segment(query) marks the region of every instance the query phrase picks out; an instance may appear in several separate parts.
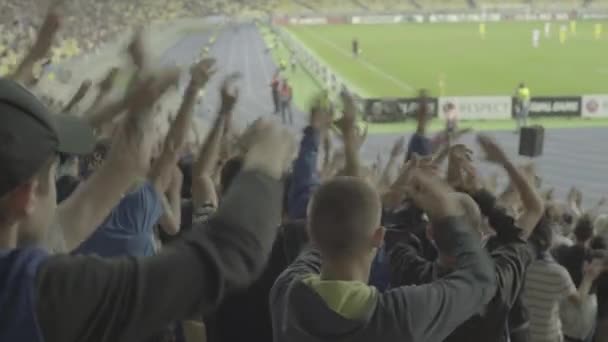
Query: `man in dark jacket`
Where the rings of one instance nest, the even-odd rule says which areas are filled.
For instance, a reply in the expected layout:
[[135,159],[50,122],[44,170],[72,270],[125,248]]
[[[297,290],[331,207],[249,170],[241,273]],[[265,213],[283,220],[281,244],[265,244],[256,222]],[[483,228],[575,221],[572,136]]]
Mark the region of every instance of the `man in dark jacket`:
[[[517,222],[496,205],[496,200],[493,195],[481,188],[476,180],[470,182],[473,186],[466,190],[471,194],[482,214],[486,217],[496,234],[489,240],[486,246],[494,263],[497,287],[489,304],[455,330],[446,340],[454,342],[509,341],[510,337],[509,328],[523,329],[521,319],[525,319],[525,314],[511,316],[511,311],[515,305],[518,310],[522,309],[517,304],[522,290],[526,271],[535,254],[525,242],[543,214],[543,204],[535,189],[519,170],[509,161],[504,152],[494,141],[487,137],[481,135],[478,140],[488,159],[504,167],[510,177],[511,181],[520,194],[525,210]],[[400,243],[391,251],[392,285],[418,285],[432,282],[451,274],[453,268],[451,260],[442,255],[441,250],[437,261],[427,260],[413,247],[405,243]],[[476,231],[477,236],[481,235],[481,231]],[[509,320],[517,318],[517,322]],[[476,172],[471,173],[472,178]],[[468,169],[473,169],[469,164]]]
[[381,205],[378,194],[366,181],[351,177],[338,177],[320,186],[313,195],[308,218],[308,231],[313,244],[318,250],[306,250],[279,278],[272,289],[270,301],[274,342],[288,341],[292,342],[346,340],[354,342],[365,341],[441,341],[454,329],[483,307],[495,292],[495,277],[490,260],[480,246],[479,238],[473,235],[461,218],[463,212],[459,204],[446,196],[445,189],[439,181],[417,171],[413,177],[417,190],[413,195],[419,205],[424,208],[440,234],[436,240],[438,248],[444,253],[454,257],[456,268],[455,272],[438,282],[418,287],[400,287],[382,294],[367,284],[374,255],[384,239],[384,229],[380,227]]

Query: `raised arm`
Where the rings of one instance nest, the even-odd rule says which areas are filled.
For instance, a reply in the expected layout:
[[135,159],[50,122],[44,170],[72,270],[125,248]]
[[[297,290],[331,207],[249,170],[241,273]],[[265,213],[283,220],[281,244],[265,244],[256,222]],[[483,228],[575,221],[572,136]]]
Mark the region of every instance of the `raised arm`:
[[176,70],[172,70],[158,76],[156,79],[150,78],[139,85],[137,90],[128,102],[129,114],[125,119],[117,137],[113,142],[107,160],[93,175],[78,187],[74,193],[59,206],[56,219],[63,232],[68,250],[72,250],[88,237],[102,222],[114,206],[119,202],[123,195],[137,179],[145,177],[149,167],[155,137],[149,133],[153,123],[150,109],[154,100],[161,96],[169,87],[177,81],[178,74]]
[[149,179],[160,194],[165,193],[171,178],[171,173],[179,158],[178,154],[184,147],[192,121],[193,110],[196,99],[201,88],[206,84],[210,77],[214,72],[213,68],[215,61],[211,59],[206,59],[193,66],[191,70],[191,81],[187,87],[180,107],[175,120],[168,133],[160,156],[150,172]]
[[420,170],[415,170],[409,186],[409,192],[417,206],[423,208],[433,224],[435,242],[441,254],[455,259],[455,269],[448,275],[432,283],[420,286],[395,288],[384,295],[389,314],[397,320],[395,324],[407,340],[418,341],[439,341],[444,339],[457,327],[483,308],[496,293],[496,277],[492,263],[488,255],[481,247],[479,236],[474,233],[472,227],[468,226],[462,218],[464,211],[457,199],[449,195],[449,188]]
[[319,108],[312,108],[310,116],[310,123],[304,130],[299,150],[298,155],[293,165],[293,176],[288,191],[288,215],[291,220],[304,219],[306,216],[308,203],[314,190],[320,184],[320,175],[317,168],[320,142],[325,119],[325,113]]
[[83,81],[79,88],[68,103],[62,110],[63,113],[70,113],[74,108],[86,95],[91,87],[92,83],[91,80],[86,79],[88,80]]
[[230,76],[224,82],[220,92],[222,103],[213,125],[200,149],[199,153],[193,166],[192,175],[192,195],[195,208],[201,207],[206,204],[211,204],[216,208],[218,204],[218,198],[212,177],[219,160],[222,138],[225,132],[224,128],[226,123],[227,117],[231,115],[238,96],[238,92],[231,92],[230,87],[234,76]]
[[33,46],[18,66],[13,74],[10,78],[27,86],[33,86],[36,82],[33,72],[33,68],[36,62],[45,57],[50,49],[54,38],[59,29],[60,23],[60,19],[57,13],[57,3],[53,1],[50,6],[44,21],[39,30],[37,38]]
[[163,214],[160,219],[159,223],[162,228],[167,234],[174,235],[180,231],[181,225],[181,193],[183,182],[183,175],[177,164],[172,171],[171,180],[165,194],[161,194],[161,201],[163,209]]
[[379,187],[381,194],[388,189],[392,183],[391,179],[392,177],[391,173],[394,172],[395,164],[399,158],[399,157],[403,155],[405,151],[405,137],[401,137],[396,140],[394,144],[388,161],[384,169],[381,174],[379,182]]
[[530,183],[522,171],[517,168],[508,158],[500,146],[492,139],[487,136],[479,135],[478,140],[479,144],[486,154],[488,161],[496,163],[502,166],[507,172],[512,183],[519,194],[523,205],[524,211],[517,220],[517,226],[523,230],[522,237],[527,239],[534,229],[542,216],[544,211],[544,204],[534,185]]
[[[158,329],[174,321],[189,318],[196,314],[205,314],[211,311],[227,293],[246,287],[260,274],[271,249],[281,214],[282,187],[279,181],[287,165],[294,146],[290,133],[274,124],[263,122],[260,131],[261,135],[246,157],[243,171],[237,178],[225,197],[216,215],[208,221],[207,226],[192,230],[156,256],[142,259],[127,258],[106,260],[90,257],[74,257],[59,256],[51,259],[44,264],[38,274],[38,318],[45,340],[50,342],[109,341],[144,340]],[[73,304],[66,313],[66,301]]]
[[343,115],[339,122],[339,127],[341,131],[344,144],[345,162],[344,170],[342,174],[346,176],[360,176],[360,160],[359,153],[360,143],[356,125],[356,108],[353,97],[347,93],[343,93],[342,98],[344,106]]

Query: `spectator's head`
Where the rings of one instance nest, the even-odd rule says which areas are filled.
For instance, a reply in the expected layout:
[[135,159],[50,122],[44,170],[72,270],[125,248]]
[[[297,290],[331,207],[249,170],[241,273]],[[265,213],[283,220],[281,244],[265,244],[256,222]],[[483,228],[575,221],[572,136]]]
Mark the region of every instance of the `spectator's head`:
[[594,235],[598,236],[607,237],[608,237],[608,214],[603,214],[598,216],[595,220],[593,225],[594,229]]
[[369,258],[370,265],[376,249],[380,247],[384,238],[384,229],[380,226],[381,214],[381,204],[379,196],[373,187],[367,182],[361,179],[352,177],[337,177],[320,186],[316,191],[309,206],[308,221],[308,229],[312,241],[319,249],[325,260],[342,261],[361,261],[362,257]]
[[576,224],[574,231],[574,235],[577,242],[583,244],[588,242],[592,238],[593,234],[593,224],[590,217],[585,215],[586,216],[581,217]]
[[240,172],[242,168],[243,164],[243,159],[240,157],[235,157],[230,159],[226,162],[222,168],[220,177],[220,181],[221,193],[224,194],[226,193],[233,181]]
[[82,159],[82,166],[81,164],[82,176],[85,178],[89,177],[92,174],[102,165],[106,158],[110,148],[110,140],[102,140],[97,143],[94,148],[93,152],[89,154]]
[[[468,225],[474,233],[481,237],[484,232],[485,232],[485,228],[481,212],[476,202],[467,194],[458,192],[455,192],[448,195],[457,200],[461,205],[464,210],[464,216]],[[432,241],[434,241],[434,235],[433,231],[432,224],[429,223],[427,231],[427,238]]]
[[0,128],[0,198],[0,234],[3,238],[2,244],[9,247],[15,247],[18,241],[33,241],[42,236],[53,219],[56,203],[55,177],[58,158],[58,153],[81,154],[89,152],[94,143],[92,130],[75,119],[62,116],[52,116],[37,98],[16,83],[5,79],[0,79],[0,114],[2,121]]
[[552,245],[553,241],[553,229],[545,214],[538,222],[529,239],[530,243],[535,247],[539,255],[539,256],[547,252]]

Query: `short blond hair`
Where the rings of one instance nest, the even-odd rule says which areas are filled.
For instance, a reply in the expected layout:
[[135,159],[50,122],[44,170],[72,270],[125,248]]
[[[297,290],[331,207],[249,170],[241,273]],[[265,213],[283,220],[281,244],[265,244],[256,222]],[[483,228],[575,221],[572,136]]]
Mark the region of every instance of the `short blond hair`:
[[594,227],[594,235],[604,237],[608,237],[608,214],[601,214],[595,219],[593,227]]

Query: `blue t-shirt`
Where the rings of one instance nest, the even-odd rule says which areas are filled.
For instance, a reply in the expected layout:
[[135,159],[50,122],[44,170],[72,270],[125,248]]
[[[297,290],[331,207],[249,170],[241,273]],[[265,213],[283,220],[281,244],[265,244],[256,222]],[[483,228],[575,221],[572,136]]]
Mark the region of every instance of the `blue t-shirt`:
[[432,144],[429,138],[421,134],[415,133],[411,138],[408,145],[407,160],[411,159],[413,153],[416,153],[422,157],[432,155]]
[[163,214],[163,210],[161,197],[150,182],[146,182],[136,190],[126,195],[114,209],[96,231],[72,253],[77,254],[94,254],[104,257],[127,256],[147,256],[154,255],[153,229]]
[[0,341],[17,341],[40,342],[44,341],[37,319],[36,308],[37,287],[36,282],[36,276],[40,263],[47,259],[48,255],[45,251],[35,248],[22,248],[9,250],[0,250]]

